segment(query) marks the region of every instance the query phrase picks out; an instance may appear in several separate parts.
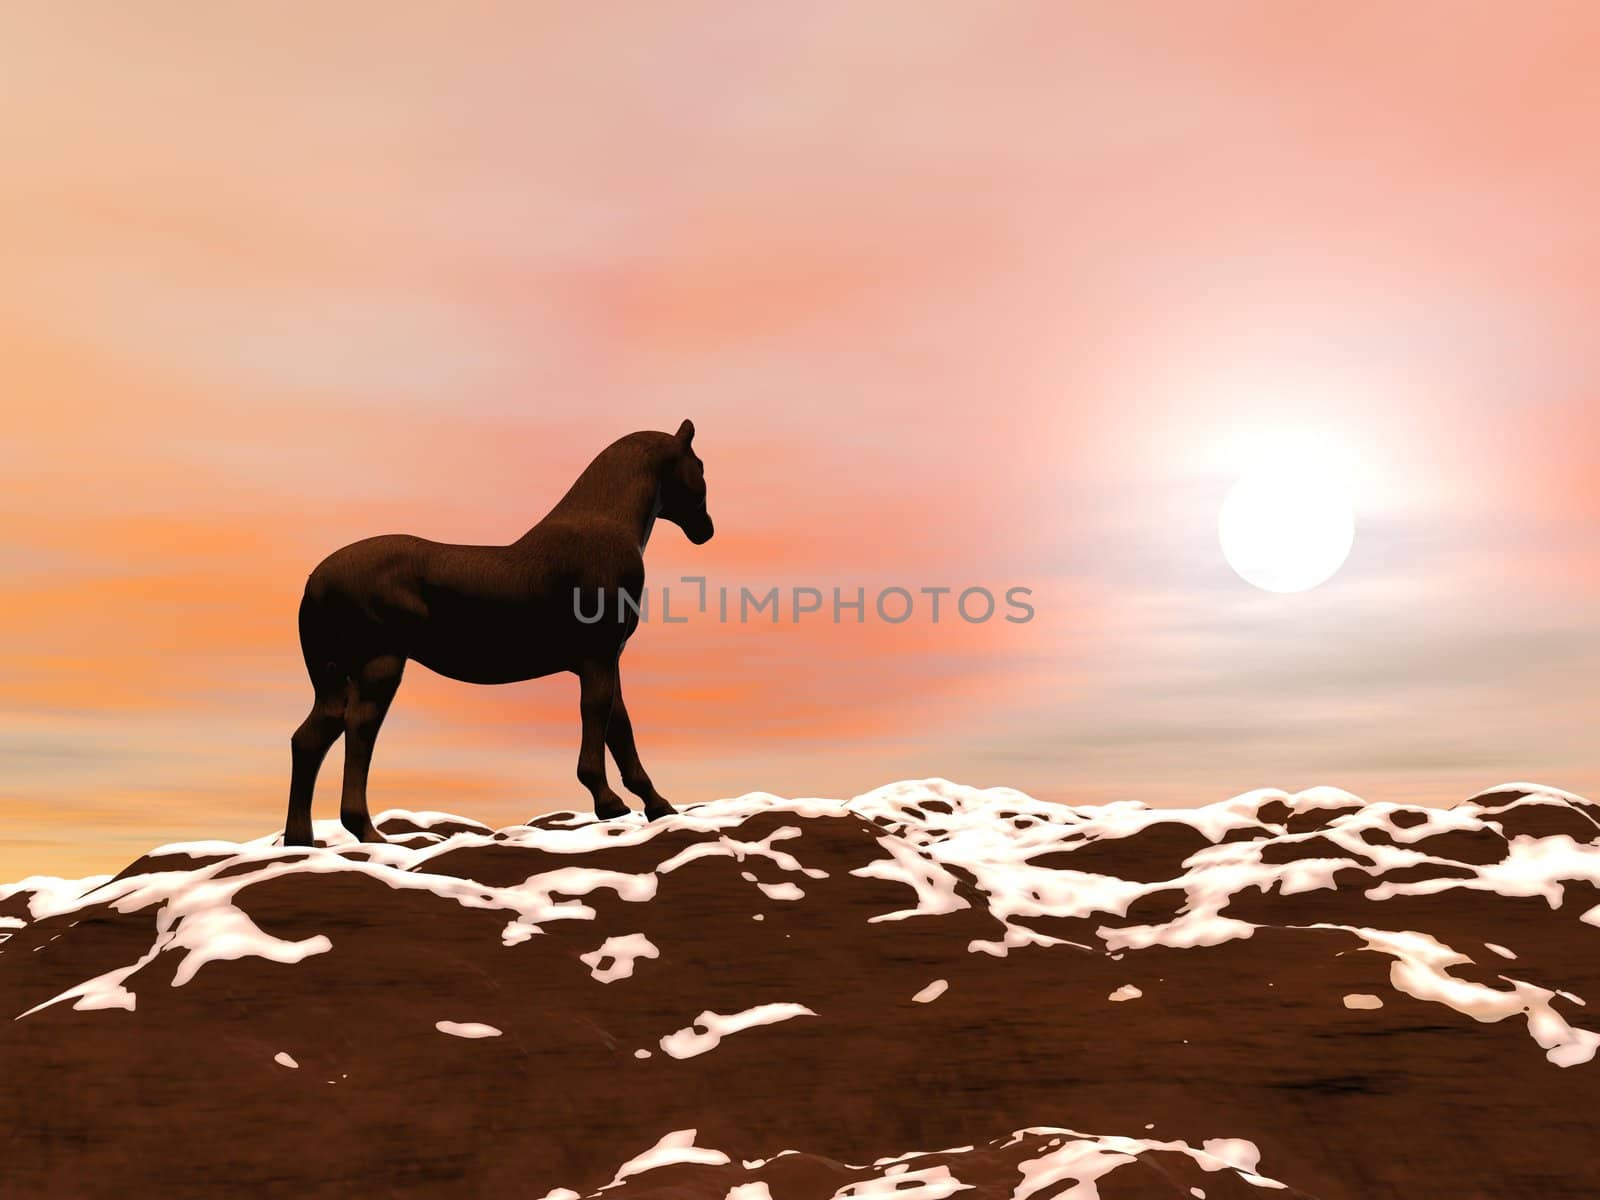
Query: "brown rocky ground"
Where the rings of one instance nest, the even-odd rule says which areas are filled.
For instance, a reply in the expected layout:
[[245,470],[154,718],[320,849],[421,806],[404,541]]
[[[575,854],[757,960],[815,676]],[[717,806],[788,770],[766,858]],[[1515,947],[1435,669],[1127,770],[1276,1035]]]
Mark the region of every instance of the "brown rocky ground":
[[27,880],[0,893],[0,1191],[5,1196],[487,1196],[818,1197],[1283,1197],[1553,1199],[1597,1195],[1600,983],[1600,810],[1573,795],[1517,784],[1445,811],[1368,804],[1333,790],[1255,794],[1203,809],[1072,808],[924,780],[841,802],[752,797],[712,803],[656,825],[555,814],[498,832],[446,814],[386,814],[390,847],[358,847],[325,825],[326,849],[198,843],[155,850],[112,880]]

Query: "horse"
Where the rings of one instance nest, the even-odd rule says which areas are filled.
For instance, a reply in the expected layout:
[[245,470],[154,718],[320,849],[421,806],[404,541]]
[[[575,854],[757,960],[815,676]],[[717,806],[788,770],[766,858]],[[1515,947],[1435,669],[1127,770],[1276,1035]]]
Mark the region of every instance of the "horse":
[[[571,671],[579,680],[582,735],[576,773],[601,820],[630,811],[607,782],[605,751],[609,747],[625,787],[644,801],[644,813],[653,820],[677,811],[658,793],[640,760],[618,673],[620,653],[637,626],[644,583],[643,553],[658,517],[678,526],[693,545],[704,545],[713,535],[703,464],[693,449],[694,425],[686,419],[675,434],[643,430],[621,438],[599,453],[544,518],[510,545],[451,545],[404,534],[380,535],[352,543],[327,556],[308,576],[298,615],[299,639],[315,696],[309,714],[291,736],[292,766],[284,845],[314,846],[311,813],[316,778],[327,752],[342,733],[345,739],[341,824],[361,842],[386,842],[368,816],[367,781],[375,740],[410,660],[452,679],[479,684],[508,683]],[[618,613],[603,620],[580,614],[579,595],[615,596]]]

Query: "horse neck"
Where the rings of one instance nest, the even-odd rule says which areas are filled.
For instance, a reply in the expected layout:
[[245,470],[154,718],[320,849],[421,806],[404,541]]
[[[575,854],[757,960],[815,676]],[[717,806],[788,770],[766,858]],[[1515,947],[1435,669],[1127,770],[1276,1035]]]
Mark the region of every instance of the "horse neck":
[[647,542],[659,509],[660,478],[665,456],[660,450],[649,445],[630,444],[627,438],[603,451],[586,469],[545,519],[560,518],[584,520],[603,519],[623,525],[634,533],[642,550]]

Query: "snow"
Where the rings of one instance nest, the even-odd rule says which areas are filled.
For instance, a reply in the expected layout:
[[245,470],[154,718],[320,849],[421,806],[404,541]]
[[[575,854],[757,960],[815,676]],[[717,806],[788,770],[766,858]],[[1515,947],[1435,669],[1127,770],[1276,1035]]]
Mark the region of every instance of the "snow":
[[725,1165],[731,1161],[728,1155],[719,1151],[696,1147],[694,1143],[697,1131],[693,1128],[666,1133],[654,1146],[624,1163],[618,1170],[608,1187],[615,1186],[630,1176],[667,1166],[680,1164]]
[[1366,928],[1318,925],[1313,927],[1346,929],[1365,939],[1368,948],[1395,957],[1390,969],[1390,983],[1397,990],[1420,1000],[1442,1004],[1483,1023],[1496,1022],[1512,1016],[1526,1014],[1530,1034],[1552,1063],[1565,1067],[1590,1062],[1600,1046],[1600,1034],[1572,1027],[1550,1005],[1555,992],[1502,976],[1512,987],[1507,991],[1455,978],[1447,968],[1472,960],[1426,934],[1405,931],[1398,933]]
[[936,979],[920,990],[912,998],[915,1003],[928,1003],[938,998],[944,994],[949,986],[945,979]]
[[791,882],[784,882],[776,884],[757,884],[758,888],[767,898],[775,900],[792,901],[803,899],[805,893],[799,886]]
[[1201,1145],[1205,1153],[1220,1161],[1236,1168],[1245,1173],[1253,1173],[1259,1163],[1261,1155],[1255,1144],[1246,1139],[1205,1139]]
[[540,927],[521,920],[515,920],[507,923],[502,933],[502,944],[508,947],[523,943],[535,935],[544,933]]
[[[726,856],[740,863],[752,857],[764,858],[781,871],[803,875],[809,878],[827,878],[827,871],[804,867],[795,856],[773,847],[772,843],[802,837],[804,832],[797,826],[783,826],[756,843],[723,836],[714,841],[696,842],[662,863],[657,869],[659,874],[667,874],[701,858]],[[738,825],[761,810],[759,804],[752,803],[757,793],[734,800],[727,800],[699,806],[674,820],[683,822],[677,826],[712,831]],[[820,805],[836,805],[843,802],[776,801],[778,804],[804,816],[840,815],[820,809]],[[745,871],[742,876],[748,882],[756,882],[754,874]]]
[[610,937],[596,950],[579,956],[581,961],[590,967],[592,977],[603,983],[631,977],[634,972],[636,961],[641,958],[659,958],[660,951],[642,932],[627,935]]
[[9,884],[0,884],[0,902],[20,893],[29,893],[28,906],[31,918],[36,921],[70,911],[81,896],[110,881],[113,877],[109,875],[99,875],[79,878],[66,878],[54,876],[34,875]]
[[274,1061],[280,1065],[292,1069],[298,1069],[299,1064],[291,1055],[286,1052],[279,1052],[274,1057]]
[[491,1025],[472,1022],[460,1023],[441,1019],[435,1025],[436,1031],[460,1038],[469,1039],[477,1039],[502,1036],[502,1031]]
[[484,834],[492,834],[494,830],[474,820],[456,814],[440,811],[425,810],[386,809],[375,816],[375,823],[379,824],[392,819],[400,819],[427,830],[435,825],[446,824],[466,826]]
[[[1183,1142],[1108,1136],[1089,1136],[1069,1130],[1032,1128],[1013,1135],[1013,1145],[1024,1134],[1059,1134],[1061,1143],[1040,1156],[1021,1164],[1022,1181],[1012,1193],[1012,1200],[1023,1200],[1041,1192],[1056,1200],[1098,1200],[1099,1193],[1096,1182],[1119,1167],[1136,1160],[1137,1154],[1159,1151],[1188,1155],[1204,1171],[1234,1170],[1243,1181],[1265,1188],[1282,1189],[1286,1185],[1255,1172],[1260,1155],[1253,1143],[1242,1139],[1219,1138],[1206,1140],[1198,1151]],[[1059,1185],[1070,1183],[1063,1191]]]
[[71,900],[56,896],[54,915],[72,911],[90,901],[110,904],[120,912],[131,913],[159,903],[154,943],[137,961],[82,982],[26,1011],[24,1017],[69,999],[77,1010],[118,1008],[135,1011],[137,995],[125,986],[126,981],[167,949],[185,949],[170,986],[183,986],[208,962],[254,956],[289,965],[331,950],[331,941],[321,934],[294,943],[263,933],[231,900],[247,884],[280,875],[303,864],[266,863],[259,871],[219,878],[222,862],[190,871],[161,871],[105,883]]
[[[1238,1138],[1208,1138],[1199,1150],[1183,1142],[1088,1134],[1057,1127],[1030,1127],[989,1143],[985,1151],[1002,1150],[1028,1143],[1019,1165],[1020,1179],[1011,1193],[1012,1199],[1099,1200],[1097,1182],[1146,1153],[1183,1154],[1205,1172],[1228,1172],[1241,1181],[1263,1189],[1284,1189],[1284,1183],[1258,1173],[1260,1154],[1253,1142]],[[973,1189],[960,1179],[962,1164],[957,1156],[975,1151],[968,1145],[879,1158],[871,1164],[837,1163],[844,1170],[868,1174],[834,1190],[830,1200],[869,1200],[890,1196],[918,1200],[938,1200]],[[732,1159],[722,1151],[696,1145],[697,1130],[687,1129],[665,1134],[654,1146],[624,1163],[601,1192],[653,1170],[682,1164],[729,1165]],[[732,1185],[722,1200],[772,1200],[767,1182],[756,1180]],[[740,1160],[744,1169],[752,1172],[796,1151],[785,1148],[764,1159]],[[562,1189],[547,1194],[544,1200],[571,1200],[575,1194]],[[1191,1187],[1189,1195],[1204,1200],[1205,1190]],[[924,1164],[922,1160],[938,1157],[947,1161]]]
[[816,1016],[814,1011],[802,1005],[791,1003],[769,1003],[731,1014],[719,1014],[709,1011],[701,1012],[694,1024],[660,1039],[660,1049],[675,1059],[688,1059],[715,1049],[723,1038],[752,1027],[776,1023],[801,1016]]
[[889,858],[875,860],[866,866],[851,871],[852,875],[865,878],[875,878],[901,882],[912,888],[918,900],[914,908],[878,914],[868,919],[873,922],[896,921],[919,915],[938,915],[970,907],[969,901],[957,894],[957,878],[939,863],[917,852],[916,848],[897,838],[885,836],[877,839],[879,846],[887,852]]
[[1143,994],[1140,989],[1132,985],[1123,985],[1108,995],[1108,1001],[1119,1002],[1140,998]]
[[845,1185],[833,1193],[833,1200],[849,1200],[853,1198],[895,1196],[915,1200],[941,1200],[959,1191],[970,1190],[969,1186],[953,1176],[948,1165],[938,1165],[918,1170],[911,1170],[903,1163],[891,1168],[878,1178]]
[[[1600,1047],[1600,1036],[1570,1025],[1551,1002],[1572,995],[1504,975],[1496,986],[1462,980],[1451,969],[1487,952],[1515,971],[1516,953],[1488,941],[1458,948],[1384,919],[1385,900],[1474,890],[1563,908],[1569,881],[1600,886],[1600,846],[1565,836],[1510,838],[1498,863],[1465,865],[1416,848],[1436,833],[1483,832],[1499,840],[1506,814],[1525,805],[1566,805],[1589,817],[1587,802],[1555,789],[1519,783],[1491,790],[1527,795],[1442,809],[1362,802],[1348,792],[1322,787],[1294,793],[1265,788],[1193,810],[1154,809],[1133,802],[1072,806],[1040,801],[1009,788],[968,788],[938,778],[899,782],[846,800],[777,797],[763,792],[698,805],[666,822],[648,823],[640,814],[602,823],[585,814],[497,831],[448,813],[391,810],[379,816],[434,831],[389,844],[360,845],[334,821],[317,822],[318,848],[284,848],[273,834],[244,843],[197,841],[160,847],[151,869],[122,878],[34,876],[0,888],[0,899],[24,895],[28,914],[0,919],[5,931],[107,905],[121,913],[150,912],[152,934],[143,952],[30,1008],[19,1020],[49,1008],[137,1010],[139,990],[155,977],[183,987],[214,963],[253,958],[291,968],[339,951],[326,932],[294,940],[271,935],[253,922],[239,893],[291,873],[355,874],[397,890],[420,890],[454,904],[503,914],[498,940],[513,950],[559,921],[595,921],[591,897],[605,892],[626,904],[651,904],[667,875],[713,859],[733,860],[757,910],[774,901],[805,906],[808,881],[827,878],[827,871],[806,863],[808,819],[854,817],[872,823],[877,855],[851,874],[903,886],[906,903],[862,918],[871,922],[931,921],[978,906],[999,924],[997,934],[971,940],[970,953],[1000,957],[1049,945],[1117,958],[1155,947],[1191,952],[1254,936],[1257,927],[1229,908],[1242,895],[1315,893],[1356,871],[1371,876],[1372,918],[1361,927],[1327,924],[1308,927],[1345,932],[1390,961],[1388,983],[1395,991],[1483,1023],[1525,1016],[1528,1036],[1558,1067],[1590,1062]],[[1072,849],[1176,824],[1193,828],[1208,842],[1171,867],[1170,879],[1142,882],[1066,867]],[[452,851],[492,845],[527,848],[566,862],[503,887],[433,871],[433,860]],[[778,1004],[703,1019],[662,1039],[662,1050],[680,1056],[703,1053],[732,1031],[813,1012],[801,1004]],[[595,980],[608,984],[631,978],[662,952],[641,933],[595,937],[598,947],[579,956]],[[593,850],[648,845],[667,829],[699,838],[684,846],[678,835],[653,866],[630,873],[580,865]],[[1182,891],[1170,917],[1135,926],[1105,924],[1154,892]],[[1083,918],[1094,932],[1070,943],[1029,926],[1040,918]],[[791,819],[760,839],[740,836],[747,819],[778,813]],[[1294,833],[1270,806],[1326,818],[1321,829]],[[1314,839],[1314,857],[1276,863],[1264,861],[1268,847],[1289,847]],[[1447,876],[1392,881],[1389,872],[1449,863]],[[1225,843],[1228,833],[1265,825],[1263,836]],[[166,955],[179,956],[169,974],[144,970]],[[1600,904],[1570,919],[1600,926]],[[943,992],[938,980],[913,998],[925,1004]],[[1036,864],[1043,855],[1057,855],[1053,869]],[[1110,998],[1137,998],[1128,984]]]
[[1468,798],[1468,804],[1492,795],[1516,792],[1528,794],[1519,803],[1529,799],[1550,799],[1563,801],[1582,806],[1586,802],[1576,794],[1545,785],[1522,781],[1501,784],[1484,790]]

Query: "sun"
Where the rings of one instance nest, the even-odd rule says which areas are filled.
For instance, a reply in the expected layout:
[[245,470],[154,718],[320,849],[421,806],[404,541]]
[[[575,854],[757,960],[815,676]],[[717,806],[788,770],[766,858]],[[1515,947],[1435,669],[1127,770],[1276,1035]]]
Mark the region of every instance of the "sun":
[[1280,461],[1247,473],[1231,488],[1220,509],[1219,528],[1221,547],[1226,560],[1243,579],[1262,590],[1280,593],[1306,592],[1332,578],[1348,558],[1354,539],[1354,515],[1347,492],[1336,471],[1316,462]]

